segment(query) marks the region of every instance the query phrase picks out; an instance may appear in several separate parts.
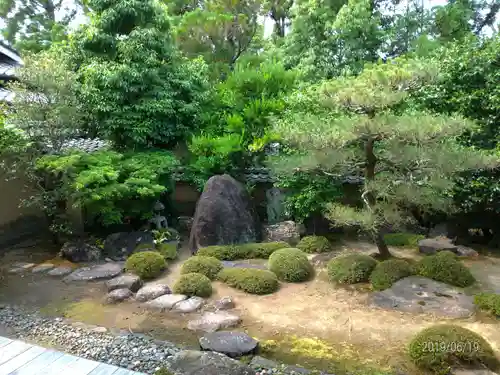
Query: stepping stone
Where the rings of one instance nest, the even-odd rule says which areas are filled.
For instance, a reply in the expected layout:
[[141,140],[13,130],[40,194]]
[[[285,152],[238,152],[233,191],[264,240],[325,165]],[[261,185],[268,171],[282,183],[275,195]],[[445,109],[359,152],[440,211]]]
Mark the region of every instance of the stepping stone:
[[232,261],[221,261],[223,267],[228,268],[247,268],[262,269],[267,270],[267,267],[263,265],[255,264],[244,263],[240,263]]
[[235,306],[233,299],[229,296],[225,296],[220,299],[216,301],[215,300],[214,306],[216,310],[226,310],[234,308]]
[[166,294],[146,303],[147,306],[151,308],[158,309],[162,311],[170,310],[176,304],[187,299],[187,296],[179,294]]
[[88,267],[84,267],[77,270],[73,272],[64,279],[67,281],[90,281],[104,279],[110,279],[117,276],[122,273],[123,269],[123,263],[106,263]]
[[32,269],[32,273],[40,273],[48,271],[54,268],[55,266],[54,264],[46,263],[42,264],[41,264],[33,268]]
[[110,292],[116,289],[120,289],[125,288],[129,289],[133,292],[136,292],[142,287],[143,283],[139,276],[131,274],[126,274],[119,276],[107,281],[106,284],[108,291]]
[[166,284],[156,283],[150,283],[152,284],[147,284],[140,289],[139,290],[136,295],[136,300],[140,302],[144,302],[152,300],[166,294],[170,294],[171,292],[170,288]]
[[203,305],[204,301],[204,299],[200,297],[194,296],[190,298],[177,303],[173,306],[172,311],[176,312],[185,313],[189,313],[193,312],[197,310]]
[[202,350],[222,353],[234,358],[235,357],[240,357],[255,352],[258,346],[258,341],[254,339],[245,333],[239,332],[222,331],[220,332],[215,332],[206,334],[199,339],[200,346]]
[[234,327],[241,323],[241,319],[239,316],[223,311],[217,312],[205,312],[199,319],[188,321],[188,329],[195,331],[214,332],[220,329],[222,329]]
[[8,271],[8,273],[13,274],[18,274],[23,272],[35,266],[35,263],[29,263],[19,262],[14,264],[13,264],[12,268]]
[[441,251],[450,251],[457,254],[457,246],[452,243],[450,239],[437,237],[438,238],[429,238],[418,241],[418,246],[420,253],[429,255],[434,254]]
[[169,370],[175,374],[192,375],[256,375],[256,372],[248,366],[239,361],[222,354],[214,352],[207,352],[188,350],[184,350],[169,358]]
[[249,366],[255,369],[271,369],[278,368],[280,365],[276,362],[265,358],[260,356],[254,356],[251,361]]
[[73,272],[73,268],[68,266],[60,266],[50,270],[47,274],[51,276],[65,276]]
[[105,298],[105,303],[108,304],[112,304],[116,303],[121,302],[130,298],[134,295],[133,294],[131,290],[127,288],[123,288],[119,289],[115,289],[108,293]]

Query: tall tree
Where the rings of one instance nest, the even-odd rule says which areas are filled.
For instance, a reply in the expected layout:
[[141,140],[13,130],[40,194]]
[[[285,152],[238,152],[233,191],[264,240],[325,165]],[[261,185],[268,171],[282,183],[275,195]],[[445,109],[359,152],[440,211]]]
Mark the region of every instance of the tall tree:
[[273,28],[274,36],[278,38],[283,38],[287,30],[291,23],[291,16],[290,11],[293,4],[293,0],[270,0],[265,3],[265,8],[267,16],[274,22]]

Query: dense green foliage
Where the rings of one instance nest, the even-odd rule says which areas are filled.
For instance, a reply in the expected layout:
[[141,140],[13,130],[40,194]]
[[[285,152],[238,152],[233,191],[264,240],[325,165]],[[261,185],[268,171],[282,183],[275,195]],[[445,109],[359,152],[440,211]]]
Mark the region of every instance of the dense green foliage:
[[183,263],[181,270],[181,274],[192,273],[199,273],[204,275],[210,279],[214,280],[223,267],[221,262],[217,258],[206,256],[197,255],[190,258]]
[[345,254],[332,259],[327,266],[329,279],[334,282],[337,282],[343,284],[353,284],[361,282],[365,282],[369,280],[370,275],[376,266],[378,262],[370,256],[362,254]]
[[500,317],[500,294],[490,293],[481,293],[474,296],[474,303],[481,309],[491,313],[492,314],[497,317]]
[[167,264],[164,258],[160,253],[153,251],[143,251],[136,253],[132,254],[126,261],[125,265],[125,269],[129,272],[133,273],[137,275],[143,279],[152,279],[160,276],[162,272],[167,268]]
[[471,285],[476,281],[470,271],[453,253],[447,251],[443,251],[433,255],[424,257],[418,264],[418,273],[422,276],[430,278],[434,280],[461,287],[466,287]]
[[329,241],[326,237],[322,236],[305,236],[299,242],[296,247],[306,253],[318,253],[327,252],[331,250],[331,246]]
[[416,234],[408,233],[390,233],[383,236],[385,242],[388,246],[401,247],[417,247],[420,240],[425,239],[425,236]]
[[414,274],[414,270],[412,266],[407,261],[400,259],[391,259],[384,261],[377,264],[370,276],[370,281],[374,290],[383,290],[387,289],[391,287],[393,283],[403,278]]
[[289,244],[285,242],[270,242],[268,243],[251,243],[236,245],[221,245],[204,247],[199,249],[197,253],[198,255],[214,257],[220,260],[252,259],[257,258],[267,259],[276,250],[289,247]]
[[212,287],[210,279],[204,275],[199,273],[187,273],[181,275],[174,285],[173,288],[174,293],[179,294],[183,294],[189,296],[210,297],[212,293]]
[[301,282],[309,280],[314,275],[314,270],[305,253],[298,249],[294,248],[286,248],[277,250],[270,255],[268,264],[270,271],[274,272],[280,280],[290,282]]
[[167,260],[175,260],[177,257],[177,244],[173,243],[158,243],[156,247],[157,251]]
[[248,293],[261,295],[273,293],[278,290],[279,284],[277,276],[271,271],[249,268],[224,268],[218,275],[218,279],[230,286],[244,291]]
[[429,370],[437,374],[447,373],[451,367],[459,365],[466,366],[485,366],[491,369],[496,369],[498,366],[498,362],[490,345],[486,340],[476,333],[460,326],[447,324],[433,326],[423,330],[416,335],[409,344],[409,353],[410,357],[415,364],[422,369]]

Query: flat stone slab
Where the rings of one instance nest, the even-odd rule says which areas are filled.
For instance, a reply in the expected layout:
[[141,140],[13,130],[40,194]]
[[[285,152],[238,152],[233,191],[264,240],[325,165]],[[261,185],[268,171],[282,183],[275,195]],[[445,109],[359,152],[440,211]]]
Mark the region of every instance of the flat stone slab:
[[190,313],[198,310],[204,303],[204,299],[200,297],[194,296],[184,300],[183,300],[177,303],[172,307],[172,311],[174,312],[185,313]]
[[266,266],[257,264],[241,263],[240,261],[240,263],[232,261],[222,261],[223,266],[227,268],[247,268],[262,269],[266,270],[267,268]]
[[64,276],[68,275],[73,272],[73,268],[66,266],[60,266],[50,270],[47,274],[51,276]]
[[177,294],[166,294],[146,303],[148,307],[156,309],[163,311],[172,309],[176,304],[189,298],[185,295]]
[[84,267],[77,270],[73,272],[64,279],[70,281],[90,281],[104,279],[110,279],[117,276],[123,272],[123,263],[109,263],[101,264],[89,267]]
[[235,304],[233,298],[229,296],[226,296],[214,302],[213,307],[214,305],[215,310],[226,310],[231,309],[235,307]]
[[232,359],[225,355],[214,352],[205,352],[189,350],[184,350],[173,356],[169,361],[169,370],[175,374],[192,375],[254,375],[257,373],[248,366],[239,361]]
[[438,238],[429,238],[418,241],[418,248],[421,253],[431,255],[441,251],[450,251],[454,253],[458,253],[457,250],[457,246],[452,243],[450,239],[437,237]]
[[46,263],[35,266],[36,267],[32,268],[32,273],[41,273],[46,272],[54,268],[55,266],[54,264]]
[[136,300],[140,302],[144,302],[152,300],[157,298],[163,295],[172,293],[168,285],[159,283],[150,283],[152,284],[147,284],[140,289],[139,290],[136,295]]
[[119,289],[115,289],[108,293],[105,298],[105,303],[108,304],[112,304],[121,302],[126,300],[132,297],[133,295],[132,291],[130,289],[126,288],[123,288]]
[[258,346],[258,341],[254,339],[245,333],[241,332],[220,331],[206,334],[199,339],[200,346],[202,350],[218,352],[228,355],[230,357],[238,357],[255,352]]
[[35,266],[35,263],[29,263],[20,262],[13,264],[11,269],[8,272],[11,274],[18,274],[23,272]]
[[446,284],[422,277],[415,276],[411,276],[397,281],[392,287],[383,291],[373,293],[371,297],[372,304],[378,307],[416,313],[428,313],[435,314],[452,318],[465,318],[470,316],[474,313],[475,309],[472,297],[466,295],[459,289]]
[[239,316],[223,311],[216,312],[206,312],[199,318],[188,322],[188,329],[195,331],[214,332],[220,329],[231,328],[236,326],[241,323],[241,319]]
[[136,292],[142,287],[143,283],[140,277],[136,275],[132,274],[124,274],[111,279],[106,282],[106,286],[109,292],[110,292],[116,289],[120,289],[125,288],[131,290],[132,292]]

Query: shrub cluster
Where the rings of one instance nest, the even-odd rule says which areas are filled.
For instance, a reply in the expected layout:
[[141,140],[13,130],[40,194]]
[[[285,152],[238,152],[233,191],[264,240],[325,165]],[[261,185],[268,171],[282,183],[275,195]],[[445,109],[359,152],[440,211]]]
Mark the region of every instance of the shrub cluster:
[[212,257],[198,255],[190,258],[183,263],[181,270],[181,274],[194,273],[198,273],[203,275],[207,277],[211,280],[214,280],[223,267],[221,261],[216,258]]
[[384,235],[384,239],[385,243],[389,246],[398,247],[417,247],[419,241],[425,239],[425,236],[423,235],[408,233],[391,233]]
[[370,256],[362,254],[345,254],[347,255],[342,255],[335,258],[330,261],[327,266],[329,277],[331,281],[346,284],[353,284],[368,281],[370,275],[377,264],[376,260]]
[[210,279],[204,275],[199,273],[185,273],[187,274],[182,274],[174,285],[173,288],[174,293],[187,295],[188,296],[209,297],[212,293],[212,287]]
[[475,281],[475,280],[469,269],[458,259],[456,255],[448,251],[443,251],[436,254],[424,257],[418,264],[418,274],[425,277],[459,287],[466,287],[472,285]]
[[159,253],[155,251],[144,251],[142,252],[134,253],[128,258],[125,264],[125,269],[128,271],[137,275],[143,279],[151,279],[160,276],[162,272],[168,266],[163,256]]
[[384,290],[391,287],[393,283],[402,278],[407,277],[414,274],[414,270],[412,266],[406,261],[401,259],[390,259],[385,261],[384,261],[377,264],[370,276],[370,281],[372,285],[374,290]]
[[462,364],[466,366],[475,365],[482,367],[485,366],[491,369],[497,368],[498,362],[491,347],[487,341],[479,335],[474,332],[459,326],[448,324],[443,324],[430,327],[423,330],[414,337],[409,346],[409,355],[413,362],[420,368],[441,374],[448,373],[451,367]]
[[218,275],[218,279],[230,286],[244,291],[248,293],[261,295],[273,293],[278,290],[279,285],[277,277],[272,271],[250,268],[224,268]]
[[157,245],[157,250],[165,259],[169,260],[173,260],[177,258],[177,245],[173,243],[161,243]]
[[152,243],[142,243],[138,245],[137,245],[134,250],[134,253],[139,252],[147,251],[151,251],[155,250],[155,245]]
[[500,294],[490,293],[480,293],[474,297],[474,303],[481,309],[489,312],[498,317],[500,317]]
[[326,237],[322,236],[307,236],[303,237],[297,245],[297,248],[307,253],[320,253],[327,252],[331,250],[331,246],[329,241]]
[[276,250],[289,247],[289,244],[285,242],[270,242],[268,243],[251,243],[235,245],[222,245],[205,247],[198,250],[197,255],[208,256],[214,257],[220,260],[252,259],[257,258],[267,259]]
[[269,258],[269,270],[276,274],[279,280],[290,282],[300,282],[305,281],[311,278],[314,272],[314,270],[305,253],[298,249],[294,248],[283,248],[275,251]]

